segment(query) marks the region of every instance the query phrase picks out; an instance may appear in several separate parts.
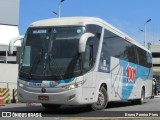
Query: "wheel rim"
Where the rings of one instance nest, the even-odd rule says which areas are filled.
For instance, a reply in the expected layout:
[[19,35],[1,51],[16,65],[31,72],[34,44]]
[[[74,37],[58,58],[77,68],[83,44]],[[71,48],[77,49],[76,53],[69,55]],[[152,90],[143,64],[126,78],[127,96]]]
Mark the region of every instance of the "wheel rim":
[[142,93],[141,97],[142,95],[141,99],[141,103],[145,102],[144,101],[144,91],[142,91]]
[[98,105],[96,106],[102,106],[104,103],[104,99],[105,99],[103,94],[100,90],[98,97],[98,100],[96,104]]

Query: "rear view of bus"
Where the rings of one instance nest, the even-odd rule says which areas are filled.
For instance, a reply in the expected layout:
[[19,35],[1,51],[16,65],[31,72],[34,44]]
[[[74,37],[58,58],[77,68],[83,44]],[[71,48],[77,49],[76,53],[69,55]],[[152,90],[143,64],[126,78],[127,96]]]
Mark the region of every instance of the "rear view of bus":
[[[108,48],[113,49],[109,47],[103,49],[103,46],[109,45],[112,41],[105,43],[105,39],[109,40],[112,38],[116,39],[118,35],[125,39],[125,35],[121,34],[115,28],[108,24],[106,26],[104,21],[97,18],[81,17],[75,17],[71,18],[61,18],[44,20],[36,22],[30,25],[28,29],[24,38],[22,50],[19,67],[18,92],[18,97],[21,102],[27,102],[42,103],[43,106],[48,109],[54,109],[58,108],[62,105],[66,104],[71,105],[79,105],[86,104],[91,105],[92,109],[97,110],[104,109],[107,105],[108,101],[128,100],[132,100],[137,99],[143,102],[145,95],[150,96],[150,82],[151,73],[148,72],[147,82],[139,85],[134,84],[129,91],[131,93],[137,89],[139,89],[138,93],[129,94],[127,98],[124,97],[123,92],[127,89],[122,85],[126,85],[123,80],[128,80],[127,86],[130,81],[136,83],[136,74],[132,75],[131,78],[134,77],[135,81],[128,79],[126,74],[121,74],[116,67],[121,67],[121,71],[125,71],[124,64],[133,65],[129,59],[125,61],[121,60],[120,56],[116,56],[108,54],[107,51]],[[109,31],[115,32],[114,36],[110,37],[105,37],[106,29]],[[117,83],[117,80],[121,86],[115,87],[112,83]],[[119,95],[116,96],[112,93],[116,90]],[[134,63],[135,68],[138,68],[139,61],[138,63]],[[125,40],[128,42],[128,46],[134,44],[129,41]],[[141,80],[146,81],[141,77],[138,83],[142,83]],[[108,31],[107,36],[112,35]],[[151,65],[147,70],[147,71],[151,70]],[[136,61],[140,58],[135,57]],[[131,67],[132,72],[136,73],[136,71],[134,72]],[[118,63],[122,64],[117,66]],[[103,56],[104,60],[101,60]],[[144,91],[142,87],[145,89]]]

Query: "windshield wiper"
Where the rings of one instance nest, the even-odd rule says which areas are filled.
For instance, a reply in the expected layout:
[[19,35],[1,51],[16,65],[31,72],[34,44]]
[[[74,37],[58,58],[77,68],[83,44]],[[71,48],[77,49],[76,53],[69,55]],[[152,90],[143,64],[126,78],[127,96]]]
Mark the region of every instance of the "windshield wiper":
[[80,75],[81,71],[82,70],[76,70],[75,72],[75,67],[77,63],[78,59],[80,56],[79,54],[76,54],[72,60],[68,65],[69,66],[60,66],[60,64],[57,64],[55,59],[52,53],[50,53],[49,56],[48,64],[46,65],[48,65],[47,68],[48,68],[50,72],[52,72],[51,74],[53,75],[54,73],[54,76],[58,77],[60,79],[65,79],[63,78],[71,74],[73,74],[71,75],[79,73]]
[[40,62],[42,58],[43,49],[43,47],[34,59],[31,67],[30,66],[29,75],[31,79],[32,77],[32,72],[34,67]]
[[49,57],[49,65],[48,63],[49,66],[53,65],[55,68],[53,69],[56,69],[55,73],[57,73],[57,76],[62,79],[63,78],[62,75],[61,71],[62,73],[62,68],[60,68],[60,65],[59,67],[55,61],[54,57],[50,52]]

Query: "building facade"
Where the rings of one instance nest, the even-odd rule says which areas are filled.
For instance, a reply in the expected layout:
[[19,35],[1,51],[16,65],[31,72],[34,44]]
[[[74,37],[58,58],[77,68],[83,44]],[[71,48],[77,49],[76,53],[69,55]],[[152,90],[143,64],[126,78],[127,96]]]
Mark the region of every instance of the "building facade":
[[[0,0],[0,88],[8,88],[12,89],[17,87],[18,69],[18,64],[14,64],[16,63],[17,47],[14,47],[14,53],[13,55],[9,55],[8,51],[8,47],[10,40],[14,38],[15,37],[19,36],[18,24],[19,22],[19,1],[21,0]],[[16,46],[20,45],[20,42],[15,44],[18,45]],[[8,64],[11,63],[13,64]]]
[[160,45],[150,45],[150,48],[149,48],[152,53],[152,57],[153,67],[153,74],[156,76],[160,76]]
[[[15,50],[14,55],[12,55],[12,56],[8,54],[8,46],[11,39],[15,37],[19,36],[18,24],[19,22],[19,0],[0,0],[0,63],[16,63],[16,47]],[[17,43],[16,44],[16,45],[20,45],[20,42],[19,42]]]

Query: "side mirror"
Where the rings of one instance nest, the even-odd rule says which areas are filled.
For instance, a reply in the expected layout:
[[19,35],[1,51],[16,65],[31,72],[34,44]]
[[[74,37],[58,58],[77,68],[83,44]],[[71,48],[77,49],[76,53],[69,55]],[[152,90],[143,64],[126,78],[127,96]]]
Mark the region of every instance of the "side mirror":
[[79,53],[81,53],[85,52],[86,45],[88,38],[96,36],[94,34],[90,33],[84,33],[81,37],[79,43]]
[[24,36],[20,36],[16,37],[10,40],[9,45],[9,54],[13,54],[13,51],[14,43],[19,40],[23,40],[24,38]]

